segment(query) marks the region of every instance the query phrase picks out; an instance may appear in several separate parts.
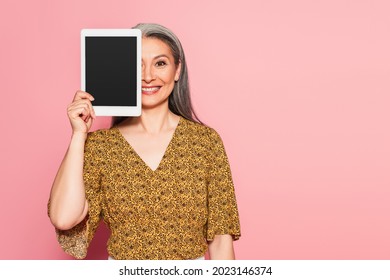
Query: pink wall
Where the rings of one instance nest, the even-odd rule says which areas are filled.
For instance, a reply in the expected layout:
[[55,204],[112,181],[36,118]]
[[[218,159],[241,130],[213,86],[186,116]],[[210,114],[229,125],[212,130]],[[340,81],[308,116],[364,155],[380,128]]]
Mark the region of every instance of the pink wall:
[[[370,0],[222,1],[184,1],[180,0],[150,1],[74,1],[17,1],[3,0],[0,8],[1,38],[0,56],[1,92],[0,199],[1,226],[0,237],[0,259],[66,259],[56,241],[53,229],[46,215],[46,203],[54,176],[67,147],[70,135],[70,127],[66,115],[66,107],[80,86],[79,33],[81,28],[128,28],[139,22],[157,22],[171,28],[181,39],[187,54],[194,104],[202,120],[219,131],[225,143],[231,163],[241,218],[243,236],[235,245],[238,259],[390,259],[390,109],[390,32],[389,1]],[[106,258],[104,247],[107,231],[102,228],[93,244],[88,258]],[[99,119],[93,129],[107,126],[109,119]]]

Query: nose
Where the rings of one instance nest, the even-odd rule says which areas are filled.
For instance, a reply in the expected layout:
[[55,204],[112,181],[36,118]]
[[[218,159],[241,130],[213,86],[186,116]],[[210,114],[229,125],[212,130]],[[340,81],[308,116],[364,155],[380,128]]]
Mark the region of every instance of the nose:
[[143,64],[142,71],[142,80],[146,82],[147,83],[149,83],[155,79],[155,74],[152,67],[147,65]]

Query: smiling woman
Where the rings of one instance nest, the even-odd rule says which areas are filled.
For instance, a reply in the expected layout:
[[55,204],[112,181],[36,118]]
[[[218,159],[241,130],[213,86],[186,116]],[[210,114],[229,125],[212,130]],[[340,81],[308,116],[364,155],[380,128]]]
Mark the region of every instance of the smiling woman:
[[158,39],[152,37],[142,39],[143,50],[142,63],[142,92],[143,96],[142,101],[142,105],[144,109],[152,108],[159,105],[163,102],[168,102],[168,98],[173,90],[175,82],[179,80],[181,62],[176,65],[174,61],[174,58],[167,44]]
[[210,259],[234,259],[233,240],[240,238],[240,230],[237,207],[230,168],[222,141],[216,131],[202,124],[195,114],[190,101],[186,61],[179,39],[169,30],[157,24],[141,24],[136,26],[143,32],[142,57],[142,113],[140,117],[114,118],[112,128],[88,132],[95,117],[91,101],[93,97],[85,92],[78,91],[72,103],[67,109],[73,132],[70,145],[53,184],[48,208],[50,218],[56,229],[58,240],[65,251],[77,258],[84,258],[102,216],[112,232],[107,247],[111,259],[201,259],[209,249]]

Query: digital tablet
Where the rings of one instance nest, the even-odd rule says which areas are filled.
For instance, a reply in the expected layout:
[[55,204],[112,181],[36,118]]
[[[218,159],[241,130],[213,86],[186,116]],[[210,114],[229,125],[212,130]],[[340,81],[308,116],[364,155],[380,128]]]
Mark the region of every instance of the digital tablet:
[[81,90],[85,91],[91,94],[95,99],[92,103],[97,116],[139,116],[141,113],[141,42],[142,38],[141,31],[137,29],[81,29]]

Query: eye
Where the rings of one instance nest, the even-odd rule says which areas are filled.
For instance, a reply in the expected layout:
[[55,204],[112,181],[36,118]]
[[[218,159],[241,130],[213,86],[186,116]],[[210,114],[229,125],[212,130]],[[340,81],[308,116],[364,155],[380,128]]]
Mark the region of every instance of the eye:
[[161,60],[159,61],[157,61],[156,64],[157,67],[162,67],[166,65],[167,63],[165,61]]

